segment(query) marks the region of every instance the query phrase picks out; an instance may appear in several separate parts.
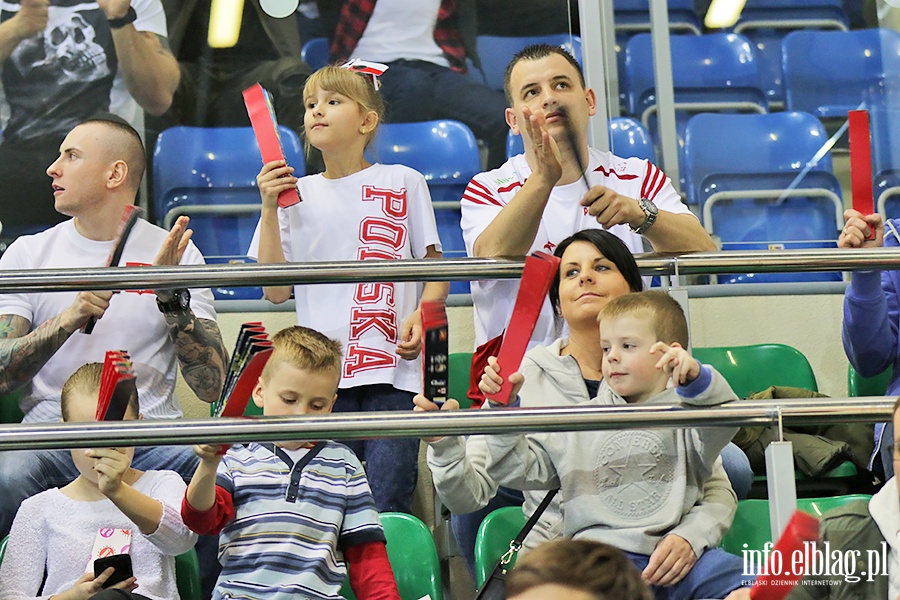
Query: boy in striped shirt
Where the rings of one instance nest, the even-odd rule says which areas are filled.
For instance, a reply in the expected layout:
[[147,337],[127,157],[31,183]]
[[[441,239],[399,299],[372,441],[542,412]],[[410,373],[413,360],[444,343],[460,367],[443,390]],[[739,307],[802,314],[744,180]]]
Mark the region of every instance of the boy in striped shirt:
[[[384,535],[363,468],[349,448],[331,441],[312,442],[296,441],[234,445],[220,456],[221,445],[198,445],[193,448],[201,459],[181,506],[184,521],[195,533],[220,534],[219,560],[223,567],[212,598],[285,598],[336,599],[349,566],[350,584],[359,600],[400,600],[386,552]],[[340,377],[341,344],[309,328],[294,326],[278,332],[273,339],[275,348],[252,395],[265,416],[316,415],[331,413]]]

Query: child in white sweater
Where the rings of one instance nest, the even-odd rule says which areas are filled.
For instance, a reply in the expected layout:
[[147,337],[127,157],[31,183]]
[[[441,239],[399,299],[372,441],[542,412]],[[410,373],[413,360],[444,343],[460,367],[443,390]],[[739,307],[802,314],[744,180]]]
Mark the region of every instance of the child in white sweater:
[[[133,448],[72,449],[72,458],[81,475],[65,487],[47,490],[24,501],[16,514],[0,571],[0,599],[51,598],[58,600],[88,599],[101,590],[115,569],[109,568],[95,577],[92,556],[96,541],[112,530],[127,530],[131,537],[128,552],[132,560],[134,575],[110,587],[131,592],[140,586],[140,594],[133,597],[166,600],[177,597],[174,557],[192,548],[197,537],[185,527],[180,515],[180,505],[186,486],[178,473],[170,471],[140,471],[130,468]],[[68,380],[62,390],[61,401],[63,420],[67,422],[93,421],[97,406],[102,367],[98,362],[82,366]],[[136,394],[130,401],[124,419],[140,419]]]

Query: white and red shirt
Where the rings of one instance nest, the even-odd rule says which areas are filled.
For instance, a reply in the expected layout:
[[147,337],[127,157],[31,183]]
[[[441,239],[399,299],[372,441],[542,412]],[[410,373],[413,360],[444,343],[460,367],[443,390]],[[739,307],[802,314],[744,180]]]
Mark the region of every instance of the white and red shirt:
[[[633,199],[647,198],[656,204],[660,210],[681,214],[691,214],[666,175],[649,161],[637,158],[623,158],[591,148],[589,152],[588,180],[592,186],[601,185]],[[461,225],[468,255],[474,257],[474,243],[484,230],[519,191],[532,172],[523,153],[513,157],[497,169],[476,175],[470,182],[461,201]],[[580,202],[587,190],[584,181],[580,179],[573,183],[554,187],[544,211],[536,236],[529,253],[540,250],[552,253],[558,244],[569,236],[581,230],[602,227]],[[485,280],[471,282],[474,310],[476,347],[500,335],[508,324],[519,288],[519,280]],[[555,328],[552,308],[546,300],[528,347],[539,344],[548,345],[563,333]],[[634,253],[644,252],[643,238],[623,224],[609,228]]]
[[[305,262],[424,258],[429,245],[441,248],[427,184],[421,174],[405,166],[376,164],[341,179],[327,179],[321,174],[300,178],[298,188],[302,202],[291,207],[278,209],[282,246],[287,262]],[[421,360],[405,361],[396,354],[402,323],[418,306],[422,285],[418,283],[417,282],[298,285],[294,289],[298,322],[342,343],[344,358],[340,388],[374,384],[390,384],[398,389],[418,393],[423,389]],[[259,229],[258,225],[248,255],[255,258],[258,254]]]

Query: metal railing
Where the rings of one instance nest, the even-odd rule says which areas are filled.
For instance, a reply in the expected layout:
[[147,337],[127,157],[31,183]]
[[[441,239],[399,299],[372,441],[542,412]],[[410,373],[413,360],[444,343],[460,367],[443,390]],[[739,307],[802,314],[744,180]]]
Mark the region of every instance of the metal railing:
[[[75,291],[86,290],[169,289],[183,287],[247,286],[394,281],[456,281],[519,278],[525,261],[518,259],[455,258],[378,261],[353,261],[308,263],[199,265],[168,267],[133,267],[74,269],[17,270],[4,271],[0,277],[0,292]],[[900,268],[900,248],[854,249],[760,250],[692,253],[677,255],[643,254],[635,257],[643,275],[711,275],[746,272],[763,273],[844,271]]]
[[894,399],[885,397],[858,397],[854,398],[825,398],[735,402],[711,408],[694,408],[677,405],[645,405],[476,410],[445,411],[428,413],[400,412],[344,413],[312,417],[278,417],[255,419],[182,419],[147,421],[17,424],[0,427],[0,450],[25,450],[111,446],[139,446],[260,441],[417,437],[525,432],[545,432],[711,426],[819,424],[884,421],[890,419]]

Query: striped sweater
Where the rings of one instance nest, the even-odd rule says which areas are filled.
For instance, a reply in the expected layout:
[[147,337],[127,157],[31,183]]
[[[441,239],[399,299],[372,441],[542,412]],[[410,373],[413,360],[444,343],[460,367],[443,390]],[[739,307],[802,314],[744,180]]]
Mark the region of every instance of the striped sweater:
[[385,539],[363,469],[355,455],[345,446],[329,441],[301,470],[283,450],[272,445],[255,443],[232,446],[219,466],[217,478],[219,493],[231,494],[235,515],[221,529],[219,558],[222,569],[213,598],[243,598],[252,599],[281,598],[340,599],[339,591],[347,571],[343,551],[352,546]]

